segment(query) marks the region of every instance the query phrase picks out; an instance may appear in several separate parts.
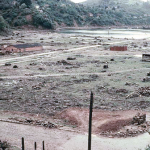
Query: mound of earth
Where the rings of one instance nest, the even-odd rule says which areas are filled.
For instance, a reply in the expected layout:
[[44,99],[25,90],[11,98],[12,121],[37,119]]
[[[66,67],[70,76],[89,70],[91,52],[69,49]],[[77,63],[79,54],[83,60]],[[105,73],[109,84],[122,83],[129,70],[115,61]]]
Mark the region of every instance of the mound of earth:
[[[97,110],[93,110],[92,127],[93,134],[102,135],[104,136],[121,137],[135,136],[145,132],[149,129],[150,125],[150,124],[147,120],[146,122],[146,115],[150,115],[148,112],[136,111],[132,110],[122,111],[111,111]],[[67,125],[76,126],[77,129],[78,127],[78,130],[86,132],[88,131],[89,115],[89,110],[84,108],[70,108],[65,110],[64,110],[56,115],[56,118],[62,119]],[[142,121],[140,120],[143,119]]]

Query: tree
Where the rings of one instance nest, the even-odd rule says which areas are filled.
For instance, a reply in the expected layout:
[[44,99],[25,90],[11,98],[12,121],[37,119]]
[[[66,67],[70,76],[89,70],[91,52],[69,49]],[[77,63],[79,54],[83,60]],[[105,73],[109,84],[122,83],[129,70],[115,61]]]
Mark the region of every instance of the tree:
[[2,16],[0,16],[0,31],[5,31],[8,26],[6,22]]
[[21,3],[22,4],[24,3],[28,6],[26,7],[30,7],[32,4],[31,0],[22,0]]

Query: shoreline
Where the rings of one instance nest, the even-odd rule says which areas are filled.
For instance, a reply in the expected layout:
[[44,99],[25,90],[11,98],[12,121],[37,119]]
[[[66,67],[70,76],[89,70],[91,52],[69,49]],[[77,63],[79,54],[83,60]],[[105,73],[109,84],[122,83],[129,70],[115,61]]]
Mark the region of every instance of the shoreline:
[[70,30],[82,30],[87,29],[85,30],[89,29],[93,30],[92,29],[94,30],[95,29],[150,29],[149,27],[137,26],[84,26],[82,27],[64,27],[56,28],[55,31],[57,31],[57,32],[61,30],[67,30],[65,29]]

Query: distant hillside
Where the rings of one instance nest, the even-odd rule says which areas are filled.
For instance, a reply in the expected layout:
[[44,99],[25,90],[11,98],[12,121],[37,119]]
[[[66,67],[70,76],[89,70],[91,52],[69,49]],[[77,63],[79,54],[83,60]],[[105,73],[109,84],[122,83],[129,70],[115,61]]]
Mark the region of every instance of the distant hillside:
[[114,25],[118,26],[123,25],[141,25],[145,26],[145,25],[149,26],[150,22],[150,2],[142,2],[139,0],[88,0],[81,4],[76,4],[68,0],[0,0],[0,15],[3,19],[0,19],[0,30],[2,30],[1,25],[1,21],[5,27],[3,28],[7,28],[7,26],[15,27],[24,26],[30,25],[39,28],[43,28],[54,29],[58,27],[63,27],[68,26],[66,27],[83,26],[110,26]]

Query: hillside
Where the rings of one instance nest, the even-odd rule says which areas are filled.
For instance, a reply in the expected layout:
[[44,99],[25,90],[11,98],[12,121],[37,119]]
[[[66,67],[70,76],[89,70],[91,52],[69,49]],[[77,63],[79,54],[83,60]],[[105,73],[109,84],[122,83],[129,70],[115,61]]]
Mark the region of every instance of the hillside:
[[0,17],[1,15],[0,24],[0,29],[1,31],[8,27],[9,24],[12,27],[26,26],[28,25],[33,26],[39,28],[43,28],[54,29],[59,27],[63,27],[86,26],[109,26],[116,25],[114,26],[121,25],[141,25],[145,26],[150,24],[150,9],[149,11],[150,3],[148,2],[142,2],[139,0],[114,0],[116,1],[110,0],[89,0],[81,4],[76,4],[68,0],[12,0],[0,0]]

